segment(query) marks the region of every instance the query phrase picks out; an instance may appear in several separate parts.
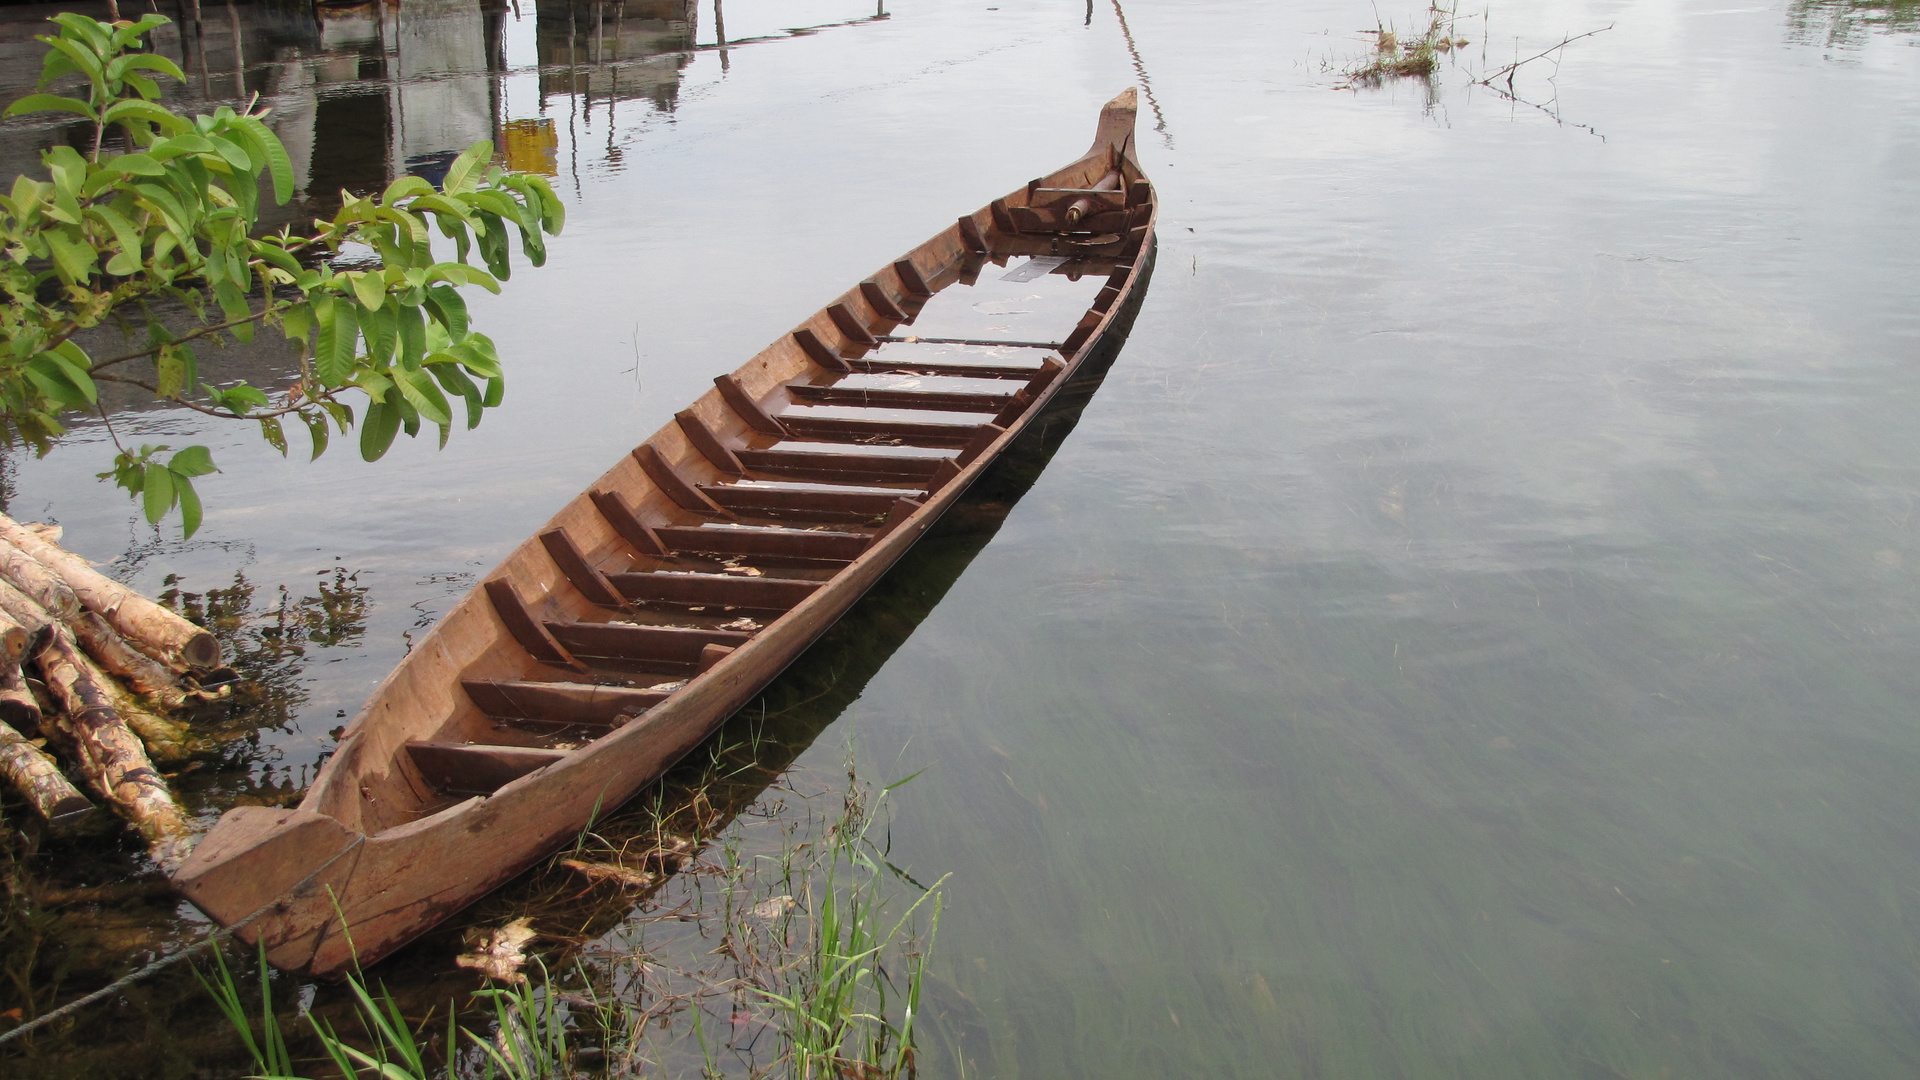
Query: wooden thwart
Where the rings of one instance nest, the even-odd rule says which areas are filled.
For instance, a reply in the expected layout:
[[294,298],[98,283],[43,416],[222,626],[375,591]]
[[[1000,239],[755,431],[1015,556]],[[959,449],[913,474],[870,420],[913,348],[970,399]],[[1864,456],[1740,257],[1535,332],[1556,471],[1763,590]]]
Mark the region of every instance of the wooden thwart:
[[745,517],[768,516],[810,521],[869,524],[885,515],[895,495],[876,492],[847,492],[806,489],[802,490],[728,484],[705,486],[701,489],[714,500]]
[[610,623],[548,622],[546,629],[577,656],[598,660],[656,661],[674,665],[685,665],[697,662],[700,650],[705,644],[740,645],[752,636],[747,633],[704,628]]
[[790,384],[787,391],[794,400],[809,404],[916,410],[997,412],[1012,400],[1012,395],[970,392],[943,392],[916,390],[847,388],[839,386],[819,386],[807,384]]
[[689,573],[624,573],[609,575],[610,582],[633,603],[706,607],[716,613],[737,610],[750,613],[783,613],[804,600],[820,587],[818,582],[796,579]]
[[670,692],[582,683],[466,680],[460,684],[471,700],[488,716],[496,719],[604,727],[612,726],[617,719],[639,715],[670,697]]
[[990,380],[1030,380],[1041,370],[1035,367],[1004,365],[980,365],[953,363],[916,361],[897,357],[849,360],[849,367],[855,372],[866,374],[902,374],[943,377],[972,378]]
[[864,534],[821,531],[766,528],[724,528],[670,527],[659,530],[663,539],[673,548],[680,551],[813,561],[849,561],[857,556],[867,543]]
[[944,457],[815,452],[786,450],[743,451],[739,456],[751,470],[789,479],[829,483],[895,483],[922,480],[932,475]]
[[785,418],[790,433],[797,439],[838,443],[866,442],[939,448],[965,446],[972,438],[978,426],[972,425],[804,416],[790,413]]
[[490,795],[507,784],[567,756],[567,751],[522,747],[415,741],[406,744],[406,749],[413,763],[427,781],[445,793],[457,795]]

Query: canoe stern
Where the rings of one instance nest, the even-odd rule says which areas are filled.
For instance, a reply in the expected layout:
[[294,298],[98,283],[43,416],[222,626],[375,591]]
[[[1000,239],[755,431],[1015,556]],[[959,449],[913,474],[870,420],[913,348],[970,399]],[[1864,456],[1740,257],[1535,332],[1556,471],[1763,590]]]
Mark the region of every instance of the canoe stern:
[[173,883],[184,896],[222,925],[235,927],[236,935],[249,944],[264,943],[269,962],[285,970],[305,970],[333,916],[329,911],[335,891],[351,877],[364,836],[345,827],[331,817],[308,810],[242,806],[227,812],[174,874]]

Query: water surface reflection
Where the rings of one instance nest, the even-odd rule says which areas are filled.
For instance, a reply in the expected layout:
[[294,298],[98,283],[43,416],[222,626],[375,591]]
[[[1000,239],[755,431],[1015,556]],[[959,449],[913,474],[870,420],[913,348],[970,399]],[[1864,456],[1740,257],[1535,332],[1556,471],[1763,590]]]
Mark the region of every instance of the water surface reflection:
[[[559,174],[571,221],[548,266],[474,308],[516,366],[504,411],[446,448],[403,445],[384,464],[294,463],[165,411],[128,418],[140,439],[210,437],[230,472],[209,478],[207,531],[191,545],[152,537],[116,493],[92,486],[104,435],[82,424],[58,455],[14,464],[13,509],[59,516],[82,552],[106,561],[138,548],[137,585],[208,593],[243,567],[261,596],[314,596],[338,557],[368,590],[361,636],[307,649],[298,716],[257,736],[275,771],[248,774],[269,798],[391,666],[411,632],[634,440],[825,298],[944,221],[1084,145],[1089,111],[1146,67],[1169,132],[1140,143],[1165,202],[1160,269],[1127,351],[1043,475],[795,767],[831,775],[850,727],[874,778],[928,769],[900,798],[892,842],[912,871],[955,872],[940,933],[927,1076],[1906,1076],[1920,1060],[1916,927],[1920,666],[1916,311],[1920,56],[1906,3],[1598,7],[1569,0],[1484,9],[1433,83],[1336,91],[1375,13],[1345,0],[1278,5],[1225,0],[1109,5],[911,5],[881,19],[793,38],[784,28],[870,18],[871,4],[729,2],[696,10],[690,51],[600,61],[677,74],[669,113],[637,74],[567,74],[543,40],[581,56],[629,31],[580,14],[555,37],[524,2],[501,18],[494,67],[480,13],[473,117]],[[1515,90],[1605,134],[1604,141],[1473,84],[1514,57],[1611,22],[1616,27],[1518,75]],[[339,170],[375,184],[440,145],[396,146],[393,121]],[[371,69],[313,95],[365,93],[396,109]],[[183,916],[149,898],[147,927]],[[205,50],[215,95],[224,52]]]

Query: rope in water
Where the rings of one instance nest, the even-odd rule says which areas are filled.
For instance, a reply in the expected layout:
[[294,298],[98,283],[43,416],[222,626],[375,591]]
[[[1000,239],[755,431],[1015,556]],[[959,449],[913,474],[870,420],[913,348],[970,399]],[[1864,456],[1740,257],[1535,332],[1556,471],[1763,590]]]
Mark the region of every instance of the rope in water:
[[142,980],[199,954],[227,939],[312,882],[334,863],[357,848],[366,839],[363,835],[355,837],[353,841],[286,892],[274,898],[243,918],[227,926],[216,930],[194,945],[156,960],[108,985],[0,1034],[0,1045],[73,1014],[88,1006],[110,997]]

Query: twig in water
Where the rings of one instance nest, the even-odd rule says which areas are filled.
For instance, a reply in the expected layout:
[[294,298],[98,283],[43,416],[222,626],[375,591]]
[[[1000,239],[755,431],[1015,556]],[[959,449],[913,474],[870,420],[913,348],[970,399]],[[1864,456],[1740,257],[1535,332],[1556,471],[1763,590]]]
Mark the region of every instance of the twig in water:
[[1589,31],[1585,33],[1564,38],[1561,42],[1539,53],[1508,65],[1482,79],[1476,80],[1478,84],[1491,86],[1493,80],[1504,78],[1511,91],[1513,74],[1524,65],[1543,58],[1566,47],[1574,41],[1593,36],[1613,28],[1613,23],[1608,26]]

